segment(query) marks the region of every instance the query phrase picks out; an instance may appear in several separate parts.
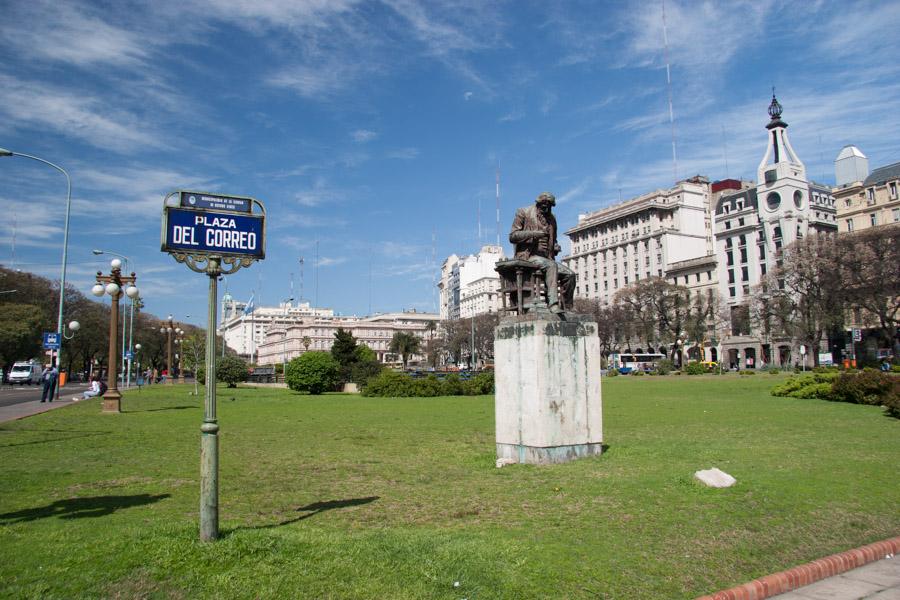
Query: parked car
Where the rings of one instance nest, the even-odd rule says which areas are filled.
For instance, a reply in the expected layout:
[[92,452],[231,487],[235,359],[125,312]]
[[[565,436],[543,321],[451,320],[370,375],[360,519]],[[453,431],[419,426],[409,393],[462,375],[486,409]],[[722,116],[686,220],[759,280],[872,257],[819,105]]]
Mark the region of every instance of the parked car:
[[39,384],[41,380],[42,366],[38,361],[34,360],[28,361],[21,361],[14,363],[8,377],[10,384],[28,385]]

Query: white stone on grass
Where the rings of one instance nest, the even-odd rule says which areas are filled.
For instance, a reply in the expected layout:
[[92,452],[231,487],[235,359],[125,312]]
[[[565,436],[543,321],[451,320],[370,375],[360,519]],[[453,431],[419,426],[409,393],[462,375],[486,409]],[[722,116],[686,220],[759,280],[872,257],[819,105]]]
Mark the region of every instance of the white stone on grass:
[[706,470],[701,470],[694,473],[694,478],[708,487],[719,488],[725,488],[733,486],[736,482],[735,478],[717,468],[713,468]]

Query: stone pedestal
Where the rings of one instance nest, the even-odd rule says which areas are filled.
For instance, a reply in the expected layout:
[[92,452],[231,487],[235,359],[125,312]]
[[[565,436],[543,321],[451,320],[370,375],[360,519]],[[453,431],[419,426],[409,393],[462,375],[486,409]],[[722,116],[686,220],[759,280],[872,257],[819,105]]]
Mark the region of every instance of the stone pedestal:
[[596,322],[558,321],[555,317],[526,315],[505,320],[495,329],[496,439],[497,457],[521,463],[545,464],[566,462],[580,457],[600,454],[602,449],[602,407],[600,381],[601,365]]

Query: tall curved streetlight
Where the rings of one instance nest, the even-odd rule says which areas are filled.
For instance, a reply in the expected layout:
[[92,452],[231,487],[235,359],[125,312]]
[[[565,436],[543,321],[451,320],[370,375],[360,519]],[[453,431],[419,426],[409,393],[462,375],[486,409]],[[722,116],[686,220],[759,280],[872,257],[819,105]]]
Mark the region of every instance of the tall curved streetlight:
[[58,312],[57,332],[59,336],[60,344],[60,348],[56,352],[56,365],[58,369],[60,364],[59,360],[64,332],[63,316],[66,273],[67,261],[67,251],[69,226],[71,207],[71,183],[70,178],[65,169],[51,162],[36,156],[12,151],[4,148],[0,148],[0,157],[11,156],[17,156],[34,160],[47,165],[59,171],[65,176],[67,184],[66,209],[65,218],[61,273]]

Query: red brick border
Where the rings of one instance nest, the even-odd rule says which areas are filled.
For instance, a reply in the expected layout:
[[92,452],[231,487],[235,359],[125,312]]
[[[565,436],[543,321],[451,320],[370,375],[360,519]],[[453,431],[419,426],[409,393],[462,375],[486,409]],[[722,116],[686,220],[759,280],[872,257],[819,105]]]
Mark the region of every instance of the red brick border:
[[825,578],[837,575],[886,557],[900,553],[900,536],[829,556],[783,571],[757,579],[745,584],[700,597],[695,600],[761,600],[805,586]]

